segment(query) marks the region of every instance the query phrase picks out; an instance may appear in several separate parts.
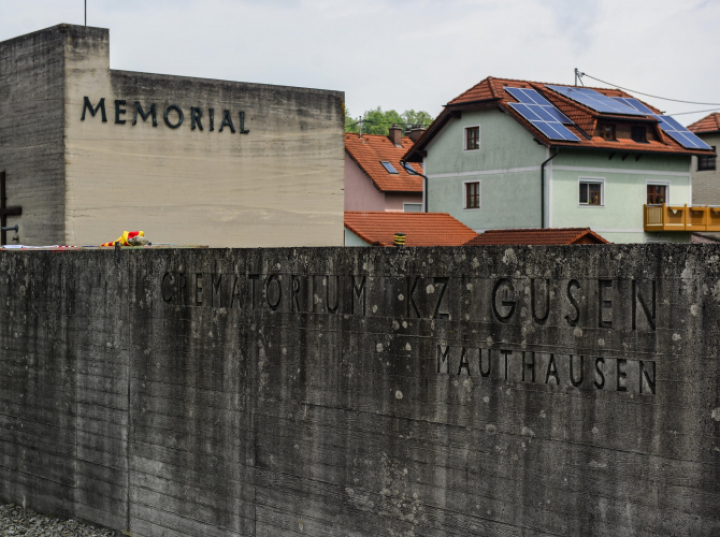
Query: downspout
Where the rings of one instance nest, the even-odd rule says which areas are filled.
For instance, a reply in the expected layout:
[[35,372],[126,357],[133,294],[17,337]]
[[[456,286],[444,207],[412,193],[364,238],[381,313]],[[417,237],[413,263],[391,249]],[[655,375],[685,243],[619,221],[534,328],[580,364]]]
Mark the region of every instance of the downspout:
[[555,153],[545,160],[541,165],[541,229],[545,229],[545,168],[546,164],[556,157],[559,152],[558,148]]
[[[416,171],[414,168],[410,167],[415,174],[421,176],[423,179],[423,202],[424,208],[423,206],[424,211],[422,212],[428,213],[428,180],[427,176]],[[408,163],[404,160],[400,160],[402,167],[407,170]]]

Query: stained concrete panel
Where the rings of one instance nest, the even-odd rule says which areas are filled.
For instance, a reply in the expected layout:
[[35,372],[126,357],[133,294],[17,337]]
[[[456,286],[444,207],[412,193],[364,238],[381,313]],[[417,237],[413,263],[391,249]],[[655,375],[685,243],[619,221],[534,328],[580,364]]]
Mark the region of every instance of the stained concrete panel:
[[[7,171],[8,206],[22,205],[23,216],[10,218],[8,224],[20,223],[19,242],[30,245],[66,244],[95,246],[115,239],[125,230],[143,230],[153,243],[229,247],[338,246],[343,244],[344,92],[110,70],[110,36],[107,29],[62,25],[0,43],[0,171]],[[136,102],[145,114],[154,106],[155,118],[136,113]]]
[[0,457],[0,499],[90,520],[141,536],[329,535],[628,536],[715,536],[720,534],[720,402],[717,319],[720,313],[720,250],[712,246],[644,246],[392,249],[388,248],[122,251],[118,259],[113,252],[7,252],[0,254],[0,379]]

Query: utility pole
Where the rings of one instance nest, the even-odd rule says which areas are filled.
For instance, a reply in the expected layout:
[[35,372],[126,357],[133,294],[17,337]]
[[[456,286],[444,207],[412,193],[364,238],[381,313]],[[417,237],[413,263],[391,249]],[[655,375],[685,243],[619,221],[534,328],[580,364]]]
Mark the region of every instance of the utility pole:
[[582,77],[584,73],[581,73],[576,67],[574,71],[575,73],[575,85],[577,88],[578,84],[578,80],[584,87],[584,84],[582,80]]
[[87,25],[87,0],[84,0],[84,21],[86,27]]

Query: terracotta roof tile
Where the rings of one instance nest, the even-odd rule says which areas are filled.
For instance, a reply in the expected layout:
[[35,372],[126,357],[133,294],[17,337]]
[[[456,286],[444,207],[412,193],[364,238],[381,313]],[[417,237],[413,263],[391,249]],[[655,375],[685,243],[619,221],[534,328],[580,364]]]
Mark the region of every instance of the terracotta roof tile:
[[712,132],[716,132],[720,131],[720,113],[715,112],[695,122],[686,128],[695,133]]
[[[366,134],[360,138],[358,134],[350,133],[345,133],[345,149],[350,156],[373,182],[378,189],[384,192],[423,192],[423,182],[420,176],[412,175],[405,170],[400,163],[404,155],[414,144],[409,137],[402,137],[402,147],[396,147],[387,136]],[[390,174],[382,164],[382,161],[390,162],[399,174]],[[410,166],[415,170],[422,174],[422,166],[416,163]]]
[[406,233],[406,246],[461,246],[477,235],[474,231],[446,213],[414,213],[345,211],[345,227],[372,246],[377,241],[380,246],[392,246],[394,242],[394,233]]
[[[664,136],[653,117],[641,118],[655,133],[659,140],[652,140],[648,143],[637,143],[630,139],[621,139],[609,142],[593,135],[598,121],[604,120],[633,122],[632,118],[625,116],[613,116],[599,113],[548,88],[549,84],[529,81],[488,77],[449,102],[442,115],[450,113],[448,108],[456,110],[464,105],[485,101],[489,106],[496,105],[513,117],[542,142],[551,147],[572,147],[609,149],[620,152],[624,151],[650,153],[698,154],[705,151],[685,149],[668,136]],[[539,92],[573,121],[576,126],[569,126],[570,130],[580,138],[580,142],[549,140],[528,121],[508,105],[516,101],[508,92],[504,91],[505,87],[533,88]],[[610,97],[635,97],[619,89],[590,88]],[[423,137],[417,147],[420,151],[432,139],[433,135]],[[408,151],[408,156],[418,160],[413,151]],[[720,114],[714,114],[719,117],[716,130],[720,130]],[[661,112],[644,102],[655,113]],[[435,130],[432,125],[428,130],[428,134]],[[439,125],[442,121],[439,116],[436,121]]]
[[548,229],[516,229],[490,230],[478,235],[466,243],[467,246],[490,245],[559,245],[582,244],[606,244],[610,242],[587,228],[552,228]]

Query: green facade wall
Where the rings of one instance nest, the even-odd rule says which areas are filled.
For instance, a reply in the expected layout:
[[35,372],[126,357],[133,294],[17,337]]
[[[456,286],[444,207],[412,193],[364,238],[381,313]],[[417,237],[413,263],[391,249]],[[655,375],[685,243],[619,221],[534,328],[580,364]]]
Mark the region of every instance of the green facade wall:
[[[642,242],[657,240],[672,242],[689,242],[691,236],[686,233],[668,233],[647,237],[643,230],[643,206],[646,201],[647,183],[665,184],[669,185],[669,203],[677,205],[690,204],[691,186],[689,171],[689,157],[678,157],[642,155],[638,161],[630,154],[623,162],[621,153],[615,154],[611,160],[609,152],[561,151],[549,167],[550,227],[590,227],[611,242]],[[604,204],[600,206],[580,205],[578,198],[579,181],[584,178],[604,181]]]
[[[451,121],[428,147],[428,156],[425,161],[425,170],[428,177],[428,212],[446,212],[475,230],[539,227],[541,215],[540,198],[540,165],[547,157],[547,149],[533,141],[531,134],[510,117],[496,109],[471,112],[464,112],[461,119]],[[477,180],[481,181],[481,209],[463,210],[463,182]],[[480,149],[475,151],[464,151],[464,128],[472,125],[480,125]],[[484,173],[472,174],[479,171]]]
[[370,245],[363,240],[349,229],[345,228],[344,231],[345,240],[344,245],[350,247],[366,247]]

